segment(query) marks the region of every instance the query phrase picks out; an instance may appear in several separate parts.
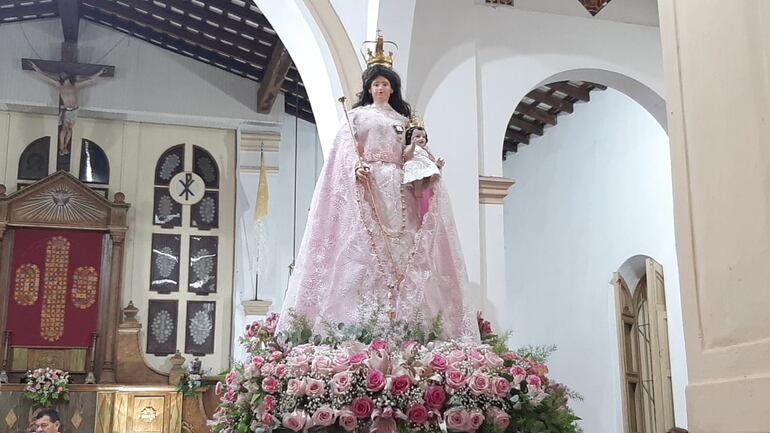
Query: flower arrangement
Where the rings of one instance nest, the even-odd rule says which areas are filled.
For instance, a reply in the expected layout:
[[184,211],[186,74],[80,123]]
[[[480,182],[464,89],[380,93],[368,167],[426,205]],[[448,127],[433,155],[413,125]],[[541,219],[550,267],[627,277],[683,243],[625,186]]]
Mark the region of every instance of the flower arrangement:
[[181,392],[184,397],[194,397],[198,395],[204,385],[203,379],[210,373],[210,369],[206,370],[201,370],[200,363],[197,359],[188,366],[187,370],[177,386],[177,392]]
[[60,400],[69,400],[69,373],[58,369],[48,368],[40,368],[26,372],[25,377],[25,397],[40,406],[44,407],[49,406],[53,403]]
[[251,355],[250,361],[233,369],[215,388],[222,400],[212,422],[213,432],[220,433],[325,431],[385,433],[406,432],[534,432],[577,433],[576,417],[566,404],[571,395],[566,388],[547,377],[548,370],[537,353],[511,351],[498,345],[458,341],[440,341],[420,342],[413,340],[394,342],[375,337],[369,341],[349,340],[339,341],[311,338],[302,318],[293,317],[296,330],[290,335],[303,336],[305,341],[292,345],[275,336],[276,314],[247,326],[246,334],[241,340]]

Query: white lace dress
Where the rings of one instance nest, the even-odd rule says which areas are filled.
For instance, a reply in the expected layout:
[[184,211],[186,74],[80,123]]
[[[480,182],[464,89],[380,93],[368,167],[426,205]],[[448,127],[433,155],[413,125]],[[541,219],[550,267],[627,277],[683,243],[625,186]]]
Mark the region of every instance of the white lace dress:
[[403,167],[404,173],[403,184],[407,184],[416,180],[428,178],[435,175],[440,175],[440,171],[436,164],[431,160],[427,151],[422,147],[416,144],[415,146],[413,158],[405,162]]

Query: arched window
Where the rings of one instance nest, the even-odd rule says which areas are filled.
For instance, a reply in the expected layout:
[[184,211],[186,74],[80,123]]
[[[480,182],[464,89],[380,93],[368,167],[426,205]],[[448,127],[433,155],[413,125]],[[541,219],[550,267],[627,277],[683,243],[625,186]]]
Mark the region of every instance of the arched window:
[[185,156],[185,144],[180,144],[170,148],[161,155],[156,164],[155,173],[154,207],[153,218],[153,224],[165,227],[178,227],[182,225],[182,205],[176,201],[172,199],[169,187],[170,182],[173,177],[184,170]]
[[109,160],[103,149],[96,143],[87,139],[83,139],[81,145],[80,165],[79,176],[80,181],[87,183],[109,184],[110,174],[110,169]]
[[[662,267],[653,259],[642,256],[635,256],[628,260],[613,277],[616,301],[624,422],[624,432],[629,433],[653,433],[669,431],[674,425],[673,399],[665,301],[665,290]],[[629,283],[633,289],[629,290]]]
[[197,146],[193,146],[193,172],[198,175],[203,179],[206,189],[202,200],[191,207],[191,225],[200,229],[206,230],[218,227],[219,201],[218,195],[219,183],[219,171],[217,163],[210,153],[201,147]]
[[49,157],[51,137],[47,136],[36,139],[26,146],[19,159],[17,179],[21,180],[38,180],[46,177],[49,173]]

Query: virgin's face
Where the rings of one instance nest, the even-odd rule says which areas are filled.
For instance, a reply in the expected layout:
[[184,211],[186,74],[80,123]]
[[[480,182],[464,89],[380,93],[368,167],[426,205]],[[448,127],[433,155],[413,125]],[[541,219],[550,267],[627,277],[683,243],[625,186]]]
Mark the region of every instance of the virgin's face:
[[427,142],[426,132],[422,130],[415,130],[412,135],[412,143],[417,145],[424,146]]
[[377,76],[373,81],[370,87],[369,91],[371,92],[374,104],[377,105],[382,105],[387,103],[393,91],[390,84],[389,80],[381,76]]

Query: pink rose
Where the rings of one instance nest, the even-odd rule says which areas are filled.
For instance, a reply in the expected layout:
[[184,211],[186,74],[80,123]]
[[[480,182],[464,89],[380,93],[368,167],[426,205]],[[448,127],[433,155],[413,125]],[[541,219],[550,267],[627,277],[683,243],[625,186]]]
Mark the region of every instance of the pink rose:
[[512,366],[509,372],[513,377],[513,383],[517,385],[524,381],[527,375],[526,370],[522,367],[517,365],[517,366]]
[[513,352],[506,352],[503,356],[503,358],[507,361],[512,361],[516,360],[520,358],[519,355]]
[[264,358],[260,356],[254,356],[251,361],[252,366],[256,369],[262,368],[261,367],[264,361]]
[[270,356],[271,361],[275,362],[275,361],[279,360],[283,356],[282,352],[278,351],[273,351]]
[[495,407],[491,407],[487,412],[487,416],[490,418],[492,423],[498,430],[503,431],[507,428],[510,422],[510,416],[505,412]]
[[233,370],[227,374],[226,377],[226,382],[228,385],[232,385],[232,384],[238,377],[238,372],[234,370]]
[[261,405],[264,411],[272,412],[275,408],[275,397],[271,395],[266,395],[263,399]]
[[333,376],[331,385],[332,391],[335,395],[341,395],[347,393],[349,390],[351,385],[349,372],[345,371],[337,373]]
[[367,375],[366,382],[366,387],[367,391],[374,392],[380,391],[384,388],[386,380],[384,375],[381,371],[374,369],[370,369]]
[[374,404],[371,398],[365,396],[354,399],[351,403],[351,408],[352,412],[357,418],[362,419],[366,418],[370,416],[374,408]]
[[307,415],[302,411],[295,411],[290,414],[284,415],[282,424],[284,427],[294,431],[300,431],[304,426],[307,419]]
[[365,352],[360,352],[355,354],[350,357],[350,363],[353,365],[359,365],[368,358],[368,354]]
[[489,387],[489,380],[487,376],[481,373],[474,373],[468,380],[468,385],[472,393],[476,395],[481,395],[487,391]]
[[262,390],[266,392],[271,394],[276,392],[278,388],[278,382],[275,378],[271,376],[268,376],[263,379],[261,386]]
[[493,352],[488,352],[485,357],[486,358],[486,362],[488,366],[494,369],[499,369],[499,368],[503,367],[504,361],[502,358]]
[[412,382],[410,377],[407,375],[399,375],[401,376],[396,376],[392,378],[390,393],[394,395],[400,395],[406,391],[410,387]]
[[334,411],[328,406],[324,405],[319,407],[312,416],[313,426],[329,426],[334,423],[335,419]]
[[432,359],[430,363],[430,366],[434,369],[439,371],[443,371],[446,370],[447,366],[447,359],[443,356],[439,354],[434,354]]
[[308,378],[306,381],[305,394],[311,397],[320,397],[324,395],[325,389],[324,381],[316,379]]
[[485,358],[483,354],[477,350],[473,350],[468,354],[468,359],[471,363],[474,368],[479,368],[484,364],[485,360]]
[[230,387],[225,394],[222,399],[225,401],[233,403],[236,399],[236,391]]
[[283,377],[286,373],[288,367],[284,364],[278,364],[273,371],[275,375],[279,377]]
[[456,349],[450,352],[447,358],[447,360],[450,364],[454,364],[460,362],[465,361],[466,357],[465,358],[465,354],[462,350]]
[[309,372],[309,366],[307,358],[301,355],[293,358],[289,360],[289,365],[292,371],[299,375],[306,374]]
[[464,432],[468,430],[468,413],[464,410],[458,407],[453,407],[445,412],[444,416],[448,431],[462,431]]
[[428,412],[425,406],[419,403],[415,403],[410,406],[407,410],[406,415],[409,421],[413,423],[421,424],[426,422],[428,418]]
[[507,379],[500,377],[494,377],[491,382],[491,388],[494,394],[498,396],[503,397],[507,395],[511,391],[511,386]]
[[542,382],[539,376],[533,375],[529,375],[526,380],[528,387],[540,388],[542,384]]
[[453,368],[449,368],[445,373],[446,381],[447,386],[454,389],[458,389],[465,384],[465,378],[462,372],[458,370]]
[[429,385],[425,392],[424,398],[426,405],[429,409],[440,410],[443,406],[445,402],[446,398],[446,394],[444,390],[441,386],[437,385]]
[[293,378],[288,380],[287,385],[287,394],[298,397],[304,395],[305,391],[305,383],[304,379],[300,380],[300,379]]
[[357,423],[356,417],[351,410],[344,409],[339,411],[338,416],[338,422],[340,426],[344,430],[350,432],[354,431],[356,427]]
[[417,351],[420,345],[417,341],[412,341],[409,340],[402,342],[401,347],[402,352],[409,353],[413,353]]
[[273,373],[274,365],[269,363],[261,366],[260,371],[262,376],[268,376],[272,374]]
[[322,355],[314,358],[312,362],[311,370],[316,373],[324,375],[332,373],[332,363],[331,359],[327,356]]
[[270,425],[272,423],[273,419],[273,415],[269,413],[263,413],[261,418],[261,422],[266,425]]
[[484,416],[479,409],[475,409],[470,411],[469,418],[469,423],[470,429],[474,431],[478,429],[482,424],[484,420]]
[[348,370],[350,365],[350,356],[345,353],[341,353],[334,357],[332,364],[332,372],[337,373],[343,371]]
[[383,339],[376,338],[371,342],[369,346],[369,350],[374,351],[380,350],[384,350],[388,348],[388,342]]

